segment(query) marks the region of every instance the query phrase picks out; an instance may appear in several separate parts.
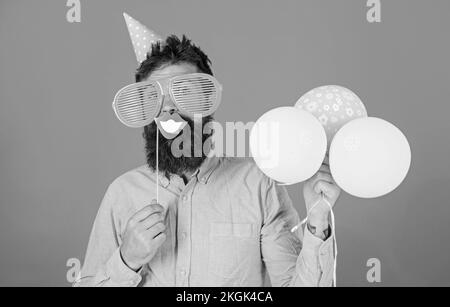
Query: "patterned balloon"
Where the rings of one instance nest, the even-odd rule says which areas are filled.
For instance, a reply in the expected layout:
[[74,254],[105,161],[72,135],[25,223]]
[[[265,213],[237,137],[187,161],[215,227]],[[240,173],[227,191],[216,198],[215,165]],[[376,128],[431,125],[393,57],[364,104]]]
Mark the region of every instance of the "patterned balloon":
[[350,90],[341,86],[332,85],[328,86],[321,86],[310,91],[301,97],[297,102],[295,106],[311,113],[321,122],[325,129],[329,148],[332,140],[339,129],[347,123],[355,119],[369,116],[368,115],[365,106],[357,95]]

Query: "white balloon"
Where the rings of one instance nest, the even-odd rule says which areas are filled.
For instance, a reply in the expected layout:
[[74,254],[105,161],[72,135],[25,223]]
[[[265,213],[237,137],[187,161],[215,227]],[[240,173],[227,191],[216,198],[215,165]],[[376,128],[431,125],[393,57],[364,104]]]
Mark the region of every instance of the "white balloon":
[[279,182],[289,184],[294,184],[308,179],[314,175],[319,169],[325,158],[327,143],[326,135],[324,129],[318,120],[312,115],[307,112],[294,107],[280,107],[267,112],[259,118],[253,127],[250,134],[250,151],[258,167],[269,177]]
[[392,124],[382,119],[371,117],[354,120],[343,126],[336,134],[331,145],[329,157],[330,169],[333,177],[336,182],[343,190],[352,195],[363,198],[375,198],[388,194],[397,188],[405,178],[409,170],[411,162],[411,150],[406,137],[399,129]]

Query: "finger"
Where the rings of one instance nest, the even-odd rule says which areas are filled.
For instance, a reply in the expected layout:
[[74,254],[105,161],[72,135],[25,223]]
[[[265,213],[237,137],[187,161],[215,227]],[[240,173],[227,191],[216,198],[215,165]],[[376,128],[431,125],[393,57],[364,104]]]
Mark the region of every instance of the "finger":
[[153,203],[147,206],[146,206],[137,212],[136,212],[132,218],[133,221],[135,222],[139,222],[145,219],[152,214],[157,213],[161,213],[165,210],[164,209],[160,204]]
[[139,222],[139,227],[142,229],[146,230],[150,228],[156,224],[160,222],[163,223],[164,221],[164,217],[162,213],[157,212],[157,213],[152,214],[146,218]]
[[312,185],[314,186],[320,181],[324,181],[332,184],[334,183],[334,179],[332,177],[329,173],[322,172],[318,172],[315,176],[312,181]]
[[317,194],[322,193],[323,193],[328,196],[333,194],[335,189],[335,185],[324,181],[320,181],[314,186],[314,190]]
[[158,235],[166,230],[166,227],[164,223],[160,222],[158,222],[148,229],[146,231],[146,235],[151,239],[155,238]]
[[159,235],[155,236],[153,240],[156,245],[160,245],[166,240],[167,236],[165,233],[160,233]]

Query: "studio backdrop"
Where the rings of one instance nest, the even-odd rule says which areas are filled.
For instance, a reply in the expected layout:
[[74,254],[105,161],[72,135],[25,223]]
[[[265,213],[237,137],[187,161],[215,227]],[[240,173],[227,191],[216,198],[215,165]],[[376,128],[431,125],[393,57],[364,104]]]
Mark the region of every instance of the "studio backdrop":
[[[0,0],[0,285],[70,286],[70,271],[83,259],[92,225],[106,188],[120,174],[145,163],[144,143],[141,129],[128,129],[116,119],[110,105],[118,88],[133,82],[137,65],[122,14],[126,12],[162,35],[186,34],[210,56],[215,76],[224,86],[222,103],[216,115],[218,122],[252,122],[272,108],[294,104],[307,91],[320,85],[335,84],[350,88],[362,99],[369,114],[393,122],[408,138],[412,152],[411,170],[400,187],[388,195],[373,199],[358,199],[343,192],[335,211],[339,252],[337,270],[338,284],[344,286],[407,286],[450,285],[450,161],[450,66],[449,57],[450,2],[446,0],[423,1],[411,0],[381,1],[381,19],[371,23],[366,14],[370,8],[365,0],[295,0],[271,1],[267,0],[225,1],[188,0],[114,1],[106,0],[80,1],[80,21],[69,22],[67,14],[71,6],[67,1],[50,1]],[[289,186],[289,193],[301,217],[305,216],[301,184]],[[374,283],[367,275],[374,264],[379,266],[381,279]]]

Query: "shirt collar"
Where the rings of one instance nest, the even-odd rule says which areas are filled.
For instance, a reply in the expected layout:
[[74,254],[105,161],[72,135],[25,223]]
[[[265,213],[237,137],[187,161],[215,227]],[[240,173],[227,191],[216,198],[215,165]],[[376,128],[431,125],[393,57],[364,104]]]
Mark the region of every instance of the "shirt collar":
[[199,168],[194,174],[195,175],[196,175],[199,182],[203,184],[206,184],[214,171],[217,169],[219,163],[219,159],[217,156],[213,155],[212,157],[209,157],[205,159],[205,160]]

